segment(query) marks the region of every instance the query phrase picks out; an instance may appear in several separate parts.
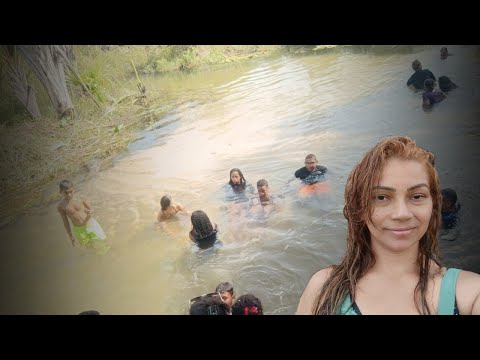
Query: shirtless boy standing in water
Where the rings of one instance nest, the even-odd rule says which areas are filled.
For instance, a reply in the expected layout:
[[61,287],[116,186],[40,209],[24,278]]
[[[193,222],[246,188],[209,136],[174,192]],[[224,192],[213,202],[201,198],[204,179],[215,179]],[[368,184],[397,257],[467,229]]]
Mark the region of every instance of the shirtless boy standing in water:
[[[84,200],[77,199],[73,199],[75,190],[71,181],[67,180],[64,180],[59,183],[60,192],[64,197],[57,206],[57,208],[62,218],[65,228],[73,246],[76,246],[77,239],[83,245],[89,244],[95,240],[104,240],[106,237],[101,227],[100,226],[91,215],[93,211],[89,203]],[[69,219],[72,222],[73,234],[70,226]]]

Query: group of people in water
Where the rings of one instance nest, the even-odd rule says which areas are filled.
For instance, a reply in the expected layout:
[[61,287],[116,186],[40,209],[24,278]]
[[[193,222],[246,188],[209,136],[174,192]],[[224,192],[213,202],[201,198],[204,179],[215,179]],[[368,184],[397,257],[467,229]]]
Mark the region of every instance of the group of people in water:
[[[104,241],[106,236],[102,228],[92,216],[93,210],[89,201],[83,198],[74,198],[75,189],[71,180],[64,180],[59,183],[59,191],[63,197],[56,207],[60,214],[66,231],[73,246],[76,246],[78,241],[83,245],[93,246],[99,241]],[[252,185],[248,183],[240,169],[234,168],[230,170],[229,181],[225,186],[225,200],[231,213],[235,214],[245,210],[251,210],[259,207],[264,214],[270,213],[276,204],[279,196],[271,195],[267,179],[261,179],[257,181],[257,191],[256,195]],[[217,240],[218,225],[212,222],[207,214],[202,210],[196,210],[191,213],[191,223],[192,227],[188,237],[201,249],[212,247]],[[293,176],[301,180],[304,185],[311,186],[323,181],[327,168],[319,164],[315,154],[308,154],[305,159],[305,166],[297,170]],[[158,223],[164,222],[174,217],[178,214],[189,214],[188,210],[180,203],[174,201],[170,195],[166,194],[160,199],[160,210],[156,216]]]
[[263,315],[263,307],[261,302],[254,294],[243,294],[236,299],[233,286],[230,282],[223,282],[216,286],[215,292],[199,296],[192,299],[189,301],[190,306],[189,315]]
[[[256,194],[253,185],[246,180],[241,170],[237,168],[232,168],[229,174],[229,182],[224,186],[225,196],[224,198],[227,205],[229,216],[234,217],[245,215],[248,212],[252,214],[256,214],[260,212],[264,215],[270,214],[278,203],[279,196],[270,194],[270,190],[269,185],[266,179],[259,179],[256,184],[257,191]],[[196,210],[191,213],[191,223],[192,227],[188,237],[201,249],[211,248],[217,241],[218,225],[212,222],[207,214],[202,210]],[[318,165],[318,160],[314,154],[308,154],[305,159],[305,166],[297,170],[294,175],[296,178],[300,179],[305,186],[314,188],[315,184],[325,181],[324,175],[327,170],[326,166]],[[178,213],[189,214],[188,210],[180,203],[175,203],[169,195],[164,195],[160,200],[161,209],[158,214],[157,219],[159,223],[168,219],[172,216]]]
[[[92,216],[93,210],[88,200],[74,197],[75,189],[72,182],[68,180],[64,180],[59,183],[60,192],[63,196],[57,207],[63,221],[64,226],[73,246],[76,246],[78,241],[84,246],[103,249],[110,248],[102,228]],[[278,203],[279,196],[271,195],[267,179],[261,179],[257,181],[257,193],[255,193],[253,186],[246,180],[241,170],[237,168],[232,168],[229,174],[229,181],[225,186],[225,199],[230,216],[242,215],[245,211],[253,213],[261,212],[264,216],[269,214]],[[237,308],[233,303],[234,296],[233,287],[230,283],[222,283],[217,288],[215,292],[197,297],[190,301],[190,314],[228,314],[263,315],[263,310],[260,300],[251,294],[242,295],[236,300]],[[156,216],[157,222],[161,224],[181,214],[190,215],[191,223],[191,229],[188,235],[191,241],[201,249],[208,249],[218,242],[218,225],[212,222],[206,213],[202,210],[196,210],[190,213],[183,204],[174,201],[170,195],[166,194],[160,199],[160,209]],[[325,180],[324,176],[327,171],[326,167],[318,164],[318,160],[314,154],[308,154],[305,159],[305,166],[297,170],[294,174],[294,178],[300,179],[303,185],[315,189],[315,185]]]
[[[418,91],[423,90],[422,99],[422,104],[424,108],[430,108],[435,104],[440,102],[447,97],[446,93],[458,87],[455,83],[451,81],[449,77],[445,76],[440,76],[438,80],[438,85],[439,89],[435,89],[436,79],[433,73],[428,69],[422,69],[422,63],[418,60],[414,60],[412,63],[412,68],[414,72],[407,81],[407,85]],[[440,51],[440,56],[442,60],[447,59],[451,54],[446,47],[442,47]]]
[[[339,263],[323,268],[312,275],[303,291],[298,303],[296,314],[339,314],[350,315],[373,314],[392,314],[455,315],[480,314],[480,275],[473,272],[443,266],[439,252],[440,229],[449,230],[456,227],[460,208],[456,192],[449,188],[441,189],[434,154],[418,145],[413,139],[403,136],[391,136],[381,140],[365,153],[350,173],[345,187],[343,213],[347,221],[347,240],[345,254]],[[93,209],[87,200],[74,199],[74,186],[68,179],[59,183],[63,199],[57,206],[69,238],[74,246],[79,242],[85,245],[103,241],[106,237],[100,226],[92,217]],[[193,298],[189,303],[189,314],[194,315],[263,315],[262,302],[251,293],[236,297],[231,282],[218,284],[214,292]],[[257,206],[264,208],[275,204],[274,196],[270,195],[267,180],[261,178],[257,183],[257,194],[238,168],[230,170],[229,182],[225,186],[225,201],[239,212]],[[203,210],[191,212],[191,229],[188,236],[199,248],[210,248],[217,241],[218,227]],[[424,103],[431,106],[445,98],[434,89],[436,78],[428,69],[423,70],[420,61],[416,60],[411,64],[415,72],[406,84],[425,90],[423,95]],[[295,172],[294,176],[311,188],[323,183],[327,168],[318,164],[316,156],[310,153],[305,159],[305,166]],[[180,213],[190,214],[182,204],[174,202],[168,194],[161,198],[157,220],[161,223]],[[444,93],[456,87],[447,77],[439,77],[440,92]],[[449,57],[446,48],[441,51],[442,58]]]
[[[214,292],[197,296],[189,301],[189,315],[263,315],[263,307],[261,302],[254,294],[245,294],[236,298],[233,286],[230,282],[223,282],[218,284]],[[87,310],[80,313],[77,315],[100,315],[100,312],[96,310]]]
[[[442,266],[438,253],[439,229],[454,227],[460,206],[452,189],[440,189],[434,154],[422,148],[408,137],[397,136],[383,139],[365,154],[349,175],[345,190],[345,203],[343,212],[348,224],[346,253],[340,263],[321,270],[311,277],[300,299],[296,314],[480,314],[480,274]],[[215,292],[197,297],[190,301],[190,314],[208,314],[212,315],[229,314],[263,315],[263,308],[259,299],[250,293],[235,300],[233,286],[229,283],[217,287]],[[60,182],[60,191],[64,196],[58,207],[72,244],[76,245],[76,236],[87,244],[98,237],[97,229],[90,225],[93,211],[88,201],[73,200],[73,184],[67,180]],[[198,209],[192,213],[192,229],[189,236],[197,245],[218,231],[218,227],[212,224],[204,212]],[[326,171],[325,167],[318,165],[315,155],[308,155],[305,160],[305,167],[295,172],[295,176],[303,180],[316,176],[320,179]],[[161,210],[158,216],[159,220],[166,219],[185,209],[183,205],[174,203],[167,195],[161,199]],[[241,195],[248,186],[239,169],[231,171],[229,185]],[[260,203],[268,202],[268,195],[263,190]],[[67,220],[71,220],[74,228],[73,234]],[[259,181],[260,189],[266,185]]]

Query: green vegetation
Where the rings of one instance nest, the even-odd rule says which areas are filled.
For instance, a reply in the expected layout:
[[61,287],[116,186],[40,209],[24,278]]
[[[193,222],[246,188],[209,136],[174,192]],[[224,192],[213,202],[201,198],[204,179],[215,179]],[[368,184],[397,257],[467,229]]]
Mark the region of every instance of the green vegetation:
[[[56,184],[63,178],[73,179],[87,174],[94,169],[103,169],[109,166],[116,155],[125,149],[134,138],[137,131],[149,125],[155,119],[176,107],[176,100],[170,98],[168,94],[146,90],[136,76],[132,62],[140,74],[159,74],[170,71],[179,71],[242,60],[267,55],[279,49],[279,46],[185,46],[73,46],[75,60],[69,70],[65,69],[67,87],[74,107],[74,112],[62,118],[58,116],[44,87],[29,69],[25,61],[20,65],[35,92],[41,116],[34,120],[11,91],[5,58],[0,60],[0,194],[2,201],[0,208],[0,225],[33,206],[58,199]],[[162,104],[155,107],[148,104]]]
[[199,45],[197,46],[155,46],[147,48],[143,58],[137,57],[139,59],[138,66],[141,73],[148,74],[156,74],[169,71],[190,69],[208,65],[232,62],[267,54],[279,48],[279,46],[251,46],[247,45],[233,46],[205,46]]

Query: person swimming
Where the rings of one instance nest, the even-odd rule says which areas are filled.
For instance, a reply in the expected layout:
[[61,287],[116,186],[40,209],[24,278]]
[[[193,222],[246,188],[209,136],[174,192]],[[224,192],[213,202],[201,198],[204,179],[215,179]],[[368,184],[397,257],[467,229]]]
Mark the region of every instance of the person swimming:
[[435,81],[436,79],[434,75],[430,70],[426,69],[422,69],[422,65],[420,61],[418,60],[414,60],[411,65],[414,72],[408,80],[407,82],[407,86],[411,86],[415,88],[416,90],[420,90],[424,89],[424,84],[426,79],[432,79]]
[[444,92],[439,90],[434,90],[435,85],[435,81],[432,79],[426,79],[424,84],[425,90],[425,91],[422,95],[423,105],[424,107],[429,108],[433,106],[433,105],[442,101],[446,98],[446,96]]
[[179,203],[175,203],[169,195],[165,195],[161,198],[160,205],[161,205],[161,209],[158,214],[157,218],[158,222],[161,222],[166,220],[180,212],[184,213],[188,213],[183,205]]
[[254,195],[254,189],[252,185],[247,182],[242,172],[238,168],[234,168],[230,170],[230,179],[225,188],[225,200],[228,202],[233,202],[237,203],[250,201],[248,195]]
[[447,57],[452,55],[452,54],[448,52],[448,51],[447,47],[442,47],[440,50],[440,58],[443,60],[449,58]]
[[305,166],[297,170],[294,175],[296,178],[300,178],[301,181],[306,184],[313,184],[324,180],[324,175],[327,171],[327,167],[318,164],[318,160],[314,154],[308,154],[305,158]]
[[450,188],[446,188],[441,190],[442,198],[441,221],[442,219],[441,226],[442,229],[453,229],[457,224],[457,216],[461,206],[457,201],[457,196],[456,191]]

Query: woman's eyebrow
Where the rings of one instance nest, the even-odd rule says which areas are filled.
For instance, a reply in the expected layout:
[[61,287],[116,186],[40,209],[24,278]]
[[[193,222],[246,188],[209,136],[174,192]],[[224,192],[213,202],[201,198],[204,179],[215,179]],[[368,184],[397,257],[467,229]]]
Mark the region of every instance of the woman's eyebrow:
[[[383,190],[395,192],[397,190],[393,188],[385,186],[374,186],[373,189],[376,190]],[[430,188],[429,187],[428,185],[424,183],[421,183],[410,187],[407,189],[408,191],[412,190],[422,187]]]

